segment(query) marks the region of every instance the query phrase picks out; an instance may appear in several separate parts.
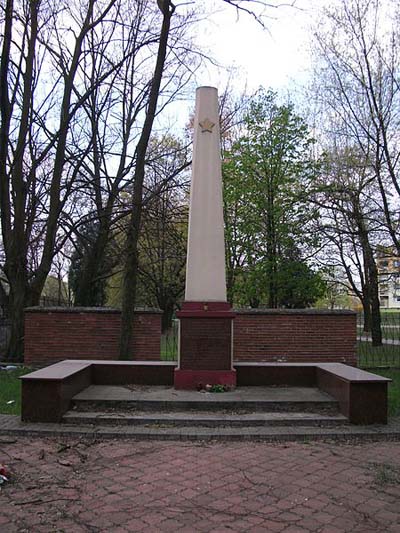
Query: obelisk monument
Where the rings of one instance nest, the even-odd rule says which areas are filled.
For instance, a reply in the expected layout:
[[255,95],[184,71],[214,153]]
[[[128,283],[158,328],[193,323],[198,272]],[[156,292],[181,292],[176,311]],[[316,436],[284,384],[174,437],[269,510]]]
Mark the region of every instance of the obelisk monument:
[[234,386],[236,382],[236,374],[232,366],[232,320],[234,316],[226,297],[225,255],[219,118],[217,89],[212,87],[199,87],[196,92],[196,106],[194,122],[194,139],[191,183],[185,297],[182,309],[177,315],[180,320],[179,362],[175,374],[175,388],[195,388],[202,384],[218,384]]

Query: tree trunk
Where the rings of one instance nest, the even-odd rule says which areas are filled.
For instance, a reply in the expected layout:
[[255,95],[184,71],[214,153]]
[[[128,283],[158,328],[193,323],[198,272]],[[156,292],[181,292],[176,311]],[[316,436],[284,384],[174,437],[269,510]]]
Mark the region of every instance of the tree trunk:
[[260,300],[258,298],[254,297],[252,297],[251,299],[250,297],[249,303],[251,308],[258,308],[260,304]]
[[365,258],[368,275],[368,281],[367,285],[368,297],[371,307],[371,334],[373,346],[382,346],[381,318],[380,313],[380,307],[378,285],[378,273],[372,249],[368,241],[365,246]]
[[277,308],[278,303],[277,286],[277,248],[276,241],[275,200],[275,185],[273,176],[268,176],[267,199],[268,203],[267,220],[267,250],[268,272],[269,277],[268,282],[269,291],[268,292],[268,308]]
[[363,331],[369,333],[371,330],[371,311],[369,299],[364,298],[362,301],[363,311]]
[[26,305],[26,285],[23,271],[19,273],[21,274],[17,276],[10,282],[10,296],[9,317],[11,325],[10,339],[6,356],[7,360],[15,362],[23,362],[24,350],[24,309]]
[[163,312],[162,319],[162,333],[163,333],[168,330],[172,327],[172,319],[174,311],[174,304],[170,302],[168,302],[162,308]]
[[365,290],[367,298],[371,306],[371,334],[373,346],[382,346],[382,341],[380,307],[378,285],[378,272],[372,248],[369,239],[369,232],[364,219],[360,206],[358,196],[352,199],[355,219],[363,252],[364,267],[365,271]]
[[372,307],[371,320],[371,328],[372,346],[382,346],[382,339],[381,318],[379,304],[378,307],[374,306]]
[[136,149],[136,163],[133,181],[133,190],[132,207],[126,241],[126,259],[123,280],[120,345],[120,359],[126,360],[131,358],[130,350],[133,328],[133,320],[136,298],[136,291],[138,275],[138,244],[140,229],[146,152],[155,116],[165,62],[171,19],[175,9],[169,0],[161,0],[157,3],[163,14],[163,19],[155,69],[151,85],[145,121]]
[[[231,306],[233,306],[234,294],[234,282],[235,278],[234,271],[234,267],[227,263],[226,270],[227,293],[227,299]],[[228,254],[227,252],[227,256],[229,257]]]
[[[17,20],[13,13],[13,2],[9,0],[6,7],[3,45],[0,66],[0,103],[1,113],[0,134],[0,210],[3,241],[6,259],[4,269],[10,284],[10,300],[11,337],[8,350],[8,358],[15,360],[22,360],[24,331],[23,316],[25,306],[38,303],[55,254],[55,243],[62,203],[60,199],[61,181],[63,176],[67,136],[71,119],[70,108],[74,79],[79,66],[78,61],[81,55],[83,39],[91,27],[91,22],[94,0],[89,0],[86,19],[80,33],[77,37],[69,71],[64,73],[64,88],[57,136],[50,140],[48,144],[31,164],[30,173],[26,171],[26,152],[30,149],[32,109],[35,87],[34,71],[37,60],[35,56],[38,31],[38,14],[40,1],[31,1],[26,3],[27,10],[26,37],[28,44],[27,54],[23,56],[22,67],[17,71],[20,82],[14,84],[15,93],[22,93],[20,115],[14,122],[19,125],[16,146],[12,147],[9,137],[11,114],[10,99],[8,93],[8,85],[13,79],[9,74],[8,69],[10,62],[10,46],[12,34],[12,20]],[[27,194],[32,181],[27,180],[27,175],[35,174],[38,165],[54,145],[55,151],[48,202],[48,216],[39,265],[34,272],[28,272],[27,261],[28,242],[30,235],[28,219],[34,216],[35,211],[27,212]],[[8,159],[13,159],[8,169]]]
[[278,307],[277,286],[277,277],[276,256],[274,251],[270,256],[268,260],[268,272],[269,276],[268,283],[269,288],[268,291],[268,308],[274,309]]
[[373,264],[370,267],[370,282],[371,304],[371,332],[372,342],[373,346],[382,346],[382,334],[381,323],[380,306],[378,288],[378,277],[376,265],[374,260],[372,256],[372,260]]

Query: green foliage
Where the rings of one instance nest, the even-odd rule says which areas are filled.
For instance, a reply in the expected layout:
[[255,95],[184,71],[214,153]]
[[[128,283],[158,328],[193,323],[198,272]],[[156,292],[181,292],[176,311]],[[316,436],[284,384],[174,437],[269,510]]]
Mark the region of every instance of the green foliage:
[[108,240],[105,253],[99,255],[98,249],[99,233],[101,231],[99,221],[95,219],[88,219],[82,228],[72,256],[68,277],[69,285],[74,295],[74,299],[75,305],[92,306],[103,306],[106,301],[106,286],[107,278],[111,273],[115,260],[111,251],[113,243],[107,235],[106,239]]
[[211,386],[210,392],[217,393],[221,393],[226,392],[229,390],[227,386],[220,384],[215,384]]
[[[257,306],[264,302],[270,307],[303,307],[311,304],[324,293],[321,278],[312,271],[301,258],[316,245],[316,236],[309,229],[311,221],[318,217],[318,212],[308,203],[307,192],[319,169],[311,156],[311,149],[314,142],[303,119],[296,115],[291,104],[278,105],[276,93],[259,91],[257,97],[252,100],[244,118],[244,128],[242,134],[224,154],[223,170],[226,235],[228,292],[230,300],[237,304]],[[289,275],[295,275],[294,286]]]
[[299,261],[284,261],[280,266],[279,272],[277,273],[278,281],[278,305],[283,307],[295,309],[308,307],[313,304],[324,295],[326,288],[326,284],[320,273],[313,271],[305,262]]

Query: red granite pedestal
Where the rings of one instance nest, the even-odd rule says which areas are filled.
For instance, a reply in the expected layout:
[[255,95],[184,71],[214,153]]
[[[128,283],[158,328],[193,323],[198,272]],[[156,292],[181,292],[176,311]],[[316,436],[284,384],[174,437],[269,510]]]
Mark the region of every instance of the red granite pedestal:
[[233,368],[232,359],[232,324],[235,314],[227,302],[184,302],[182,310],[176,314],[180,321],[180,336],[179,367],[175,370],[174,383],[176,389],[194,389],[200,386],[220,384],[232,387],[236,387],[236,372]]

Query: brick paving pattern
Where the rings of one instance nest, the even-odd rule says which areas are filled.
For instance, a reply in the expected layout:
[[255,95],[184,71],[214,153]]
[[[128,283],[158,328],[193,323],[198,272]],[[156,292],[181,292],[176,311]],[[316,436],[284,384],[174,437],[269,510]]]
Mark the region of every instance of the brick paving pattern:
[[329,533],[352,532],[357,533],[400,532],[400,443],[392,442],[355,444],[321,443],[223,443],[141,442],[122,440],[95,441],[59,438],[19,438],[3,436],[0,440],[0,462],[7,462],[13,473],[12,482],[2,486],[0,493],[0,531],[6,533],[26,531],[30,533],[69,532],[203,532],[223,533],[242,532],[282,532],[289,533],[320,532]]

